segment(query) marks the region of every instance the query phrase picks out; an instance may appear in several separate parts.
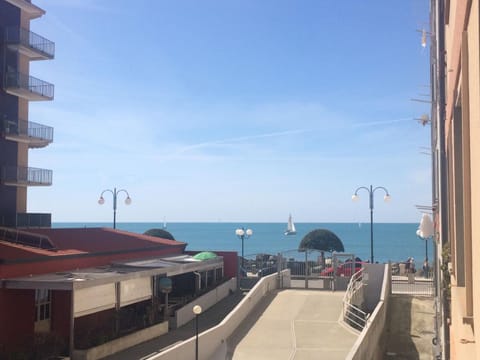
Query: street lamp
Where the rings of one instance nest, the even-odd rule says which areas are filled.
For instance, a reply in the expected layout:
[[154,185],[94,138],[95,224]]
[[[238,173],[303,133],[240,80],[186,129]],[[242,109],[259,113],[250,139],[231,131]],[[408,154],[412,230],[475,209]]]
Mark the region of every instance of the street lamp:
[[123,189],[117,190],[115,187],[113,190],[107,189],[102,191],[102,192],[98,201],[99,204],[102,205],[106,202],[105,201],[103,197],[104,192],[108,192],[112,193],[113,197],[113,227],[115,230],[116,226],[116,219],[117,201],[117,197],[119,193],[124,192],[126,195],[125,203],[126,205],[130,205],[132,201],[127,191],[128,190]]
[[425,260],[428,264],[428,242],[429,238],[433,237],[434,233],[434,225],[429,215],[424,213],[422,216],[418,230],[416,232],[417,236],[425,241]]
[[369,198],[370,220],[370,227],[371,249],[371,263],[374,263],[373,246],[373,220],[374,198],[374,194],[376,190],[380,189],[384,191],[385,192],[384,201],[388,202],[391,198],[388,191],[385,187],[380,186],[373,188],[371,184],[369,188],[362,186],[357,188],[352,198],[353,201],[357,201],[359,199],[358,192],[360,190],[366,190],[369,194]]
[[236,229],[235,233],[240,240],[241,238],[242,244],[242,271],[244,267],[244,242],[245,238],[248,239],[251,235],[252,237],[253,231],[250,229],[246,229],[243,227],[241,228]]
[[198,318],[199,316],[202,312],[202,307],[199,305],[195,305],[192,310],[195,315],[195,331],[196,335],[195,350],[195,360],[198,360]]

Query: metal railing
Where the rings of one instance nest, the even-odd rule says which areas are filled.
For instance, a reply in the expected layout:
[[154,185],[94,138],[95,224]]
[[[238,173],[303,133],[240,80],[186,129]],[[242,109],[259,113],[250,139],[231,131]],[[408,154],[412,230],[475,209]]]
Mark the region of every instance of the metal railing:
[[54,95],[54,85],[50,83],[44,81],[28,75],[17,72],[7,72],[5,78],[5,89],[14,88],[18,88],[23,89],[49,99],[53,99]]
[[7,135],[15,135],[20,137],[24,137],[33,138],[49,142],[53,142],[53,127],[46,126],[38,123],[21,120],[17,122],[9,120],[4,120],[1,125],[2,132]]
[[434,278],[426,278],[418,275],[414,273],[408,273],[404,275],[392,275],[391,286],[391,290],[392,294],[398,294],[416,296],[424,296],[433,297],[435,289],[434,286]]
[[34,185],[47,186],[52,184],[52,180],[53,174],[52,170],[36,168],[29,167],[13,166],[5,166],[1,168],[0,179],[2,182],[15,185],[22,186]]
[[17,213],[17,217],[16,226],[19,228],[30,228],[28,227],[37,228],[51,228],[51,213]]
[[352,300],[357,292],[363,287],[363,268],[362,268],[352,276],[349,283],[343,299],[343,321],[350,326],[355,329],[361,331],[365,327],[369,314],[368,314],[353,304]]
[[44,249],[53,250],[56,248],[51,241],[48,236],[36,234],[31,233],[11,228],[6,228],[0,227],[0,240],[6,241],[11,243],[16,244],[24,245]]
[[53,58],[55,53],[55,43],[33,32],[23,28],[19,27],[7,27],[5,33],[5,42],[8,44],[19,44],[27,47],[38,52],[48,58]]

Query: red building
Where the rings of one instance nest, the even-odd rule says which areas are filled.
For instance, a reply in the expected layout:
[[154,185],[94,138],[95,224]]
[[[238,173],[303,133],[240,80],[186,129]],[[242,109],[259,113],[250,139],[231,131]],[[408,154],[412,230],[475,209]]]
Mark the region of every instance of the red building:
[[[0,323],[9,325],[0,327],[0,356],[19,353],[42,353],[71,354],[74,349],[85,349],[168,320],[175,308],[180,307],[225,280],[236,276],[237,262],[236,252],[217,252],[218,257],[203,261],[198,261],[184,251],[187,243],[105,228],[47,229],[31,229],[24,231],[8,228],[0,228],[0,306],[4,309],[0,313]],[[172,288],[167,301],[162,289],[162,279],[169,279]]]

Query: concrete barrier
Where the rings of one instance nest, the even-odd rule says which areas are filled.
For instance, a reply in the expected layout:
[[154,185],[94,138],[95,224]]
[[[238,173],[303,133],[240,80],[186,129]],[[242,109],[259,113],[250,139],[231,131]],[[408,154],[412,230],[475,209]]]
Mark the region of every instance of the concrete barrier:
[[[281,277],[285,276],[285,281],[280,280],[277,273],[263,277],[248,293],[245,297],[225,319],[218,325],[200,334],[199,335],[199,349],[198,360],[225,359],[227,349],[226,340],[255,307],[264,296],[269,292],[278,288],[279,283],[287,283],[290,276],[290,270],[288,269],[281,272]],[[150,358],[150,360],[180,360],[191,359],[195,353],[195,345],[196,339],[194,337],[174,346],[163,352]]]
[[[368,319],[365,327],[360,334],[357,340],[353,346],[346,359],[351,360],[359,360],[364,359],[379,360],[383,359],[385,340],[385,329],[387,322],[388,307],[390,294],[391,278],[391,271],[390,264],[386,264],[384,267],[383,278],[380,296],[378,303],[371,315]],[[377,277],[375,281],[379,281]]]
[[72,355],[72,359],[77,360],[96,360],[116,353],[138,344],[158,337],[168,332],[168,322],[162,322],[162,323],[137,331],[133,333],[111,341],[101,345],[84,350],[75,349]]
[[236,278],[233,278],[228,281],[215,288],[215,289],[207,293],[202,296],[197,298],[193,301],[187,304],[180,309],[175,312],[175,317],[170,320],[170,326],[174,329],[179,327],[189,322],[194,318],[193,307],[196,305],[200,305],[203,311],[205,311],[215,304],[229,295],[229,293],[235,291],[237,287],[237,283]]

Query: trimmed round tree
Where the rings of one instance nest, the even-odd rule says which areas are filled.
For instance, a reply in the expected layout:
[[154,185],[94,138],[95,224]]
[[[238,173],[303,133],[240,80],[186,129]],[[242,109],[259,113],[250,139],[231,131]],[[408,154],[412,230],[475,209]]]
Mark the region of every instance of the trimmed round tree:
[[175,240],[175,239],[171,233],[163,229],[153,228],[155,229],[150,229],[144,232],[144,235],[147,235],[162,238],[164,239]]
[[344,252],[344,247],[342,242],[338,236],[330,230],[324,229],[316,229],[306,234],[299,244],[299,251],[315,250],[319,250],[321,252],[322,264],[324,267],[324,252],[326,251],[332,253],[333,251],[340,252]]

